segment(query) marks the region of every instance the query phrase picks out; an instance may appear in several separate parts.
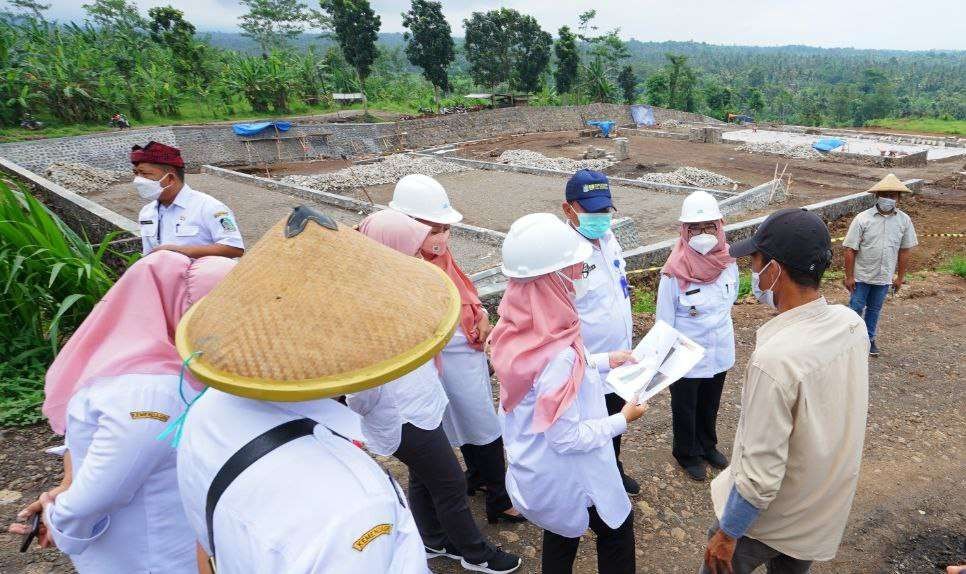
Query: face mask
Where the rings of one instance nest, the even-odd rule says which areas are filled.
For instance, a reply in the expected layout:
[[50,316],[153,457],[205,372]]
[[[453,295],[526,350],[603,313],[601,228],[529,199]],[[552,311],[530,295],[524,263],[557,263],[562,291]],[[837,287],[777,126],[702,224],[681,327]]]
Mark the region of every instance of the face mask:
[[877,201],[877,205],[880,210],[884,212],[889,212],[895,209],[897,202],[895,199],[888,198],[884,197],[880,197]]
[[157,200],[166,188],[161,186],[160,180],[151,180],[140,176],[136,176],[133,181],[133,183],[138,193],[141,198],[150,201]]
[[771,260],[760,272],[752,272],[751,286],[754,295],[759,302],[772,308],[776,308],[773,289],[779,278],[781,273],[781,268],[779,268],[779,275],[768,289],[762,290],[759,283],[760,279],[760,274],[775,260]]
[[613,216],[609,213],[579,213],[578,216],[579,223],[578,232],[588,239],[599,239],[604,236],[611,226]]
[[435,256],[442,254],[446,250],[450,234],[450,230],[446,230],[445,232],[429,235],[423,243],[421,249],[426,255]]
[[570,283],[574,291],[574,296],[575,300],[584,296],[589,290],[589,281],[587,278],[573,279],[571,278],[561,271],[557,271],[556,274],[566,281]]
[[702,255],[705,255],[718,245],[718,240],[716,236],[708,234],[700,234],[691,238],[688,243],[691,248]]

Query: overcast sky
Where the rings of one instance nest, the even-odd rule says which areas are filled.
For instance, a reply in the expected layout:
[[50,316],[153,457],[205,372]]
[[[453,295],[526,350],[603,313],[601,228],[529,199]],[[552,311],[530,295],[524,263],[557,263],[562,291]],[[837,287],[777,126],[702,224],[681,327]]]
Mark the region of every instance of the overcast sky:
[[[602,30],[620,27],[622,36],[643,41],[690,40],[718,44],[767,45],[799,44],[823,47],[879,48],[912,50],[947,49],[966,50],[966,0],[631,0],[619,1],[533,0],[527,1],[443,0],[444,12],[457,36],[462,36],[462,20],[474,11],[484,11],[503,6],[536,16],[543,28],[554,33],[562,25],[575,26],[580,12],[590,9],[598,10],[597,22]],[[236,0],[134,0],[144,14],[153,5],[171,5],[182,10],[199,30],[236,31],[238,18],[244,11]],[[400,13],[409,7],[409,0],[371,0],[372,6],[381,17],[383,32],[402,32]],[[46,0],[52,3],[50,16],[60,21],[83,20],[83,0]]]

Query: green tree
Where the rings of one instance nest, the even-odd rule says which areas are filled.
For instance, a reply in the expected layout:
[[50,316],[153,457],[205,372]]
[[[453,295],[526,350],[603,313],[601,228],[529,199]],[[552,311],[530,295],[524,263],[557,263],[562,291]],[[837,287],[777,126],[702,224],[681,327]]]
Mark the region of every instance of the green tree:
[[207,76],[204,64],[204,44],[196,43],[194,39],[195,27],[189,22],[185,20],[183,12],[170,6],[151,8],[148,13],[150,19],[149,26],[150,35],[155,42],[170,49],[174,57],[172,64],[182,86],[186,86],[192,79],[211,80]]
[[136,4],[128,3],[124,0],[95,0],[90,4],[84,4],[83,7],[93,22],[100,26],[118,31],[135,32],[146,29],[148,23],[139,13]]
[[17,10],[21,13],[41,21],[45,21],[44,12],[50,8],[51,4],[44,4],[35,0],[7,0],[10,7]]
[[762,92],[756,88],[750,88],[745,93],[743,98],[745,107],[750,110],[757,113],[761,112],[765,108],[764,98]]
[[412,0],[411,9],[402,15],[403,26],[409,30],[403,35],[407,42],[405,50],[409,62],[423,70],[423,76],[433,85],[435,106],[438,113],[440,106],[440,91],[449,90],[448,66],[455,58],[455,48],[450,26],[443,16],[441,3],[428,0]]
[[649,76],[645,83],[645,94],[647,103],[660,107],[669,107],[669,92],[668,79],[666,74],[663,70]]
[[549,63],[553,41],[551,35],[541,29],[536,19],[528,15],[523,15],[516,21],[515,36],[516,40],[513,49],[513,72],[510,78],[510,88],[527,92],[533,92],[539,90],[542,75]]
[[493,88],[504,82],[508,82],[513,68],[513,48],[516,41],[517,23],[521,15],[516,10],[502,8],[486,12],[473,12],[469,19],[464,19],[465,41],[465,54],[470,66],[470,75],[479,84]]
[[242,30],[242,34],[251,38],[259,44],[262,54],[267,56],[272,49],[285,48],[291,40],[301,35],[313,19],[313,14],[301,0],[240,0],[240,3],[248,8],[248,12],[241,17],[239,26]]
[[554,78],[557,93],[562,95],[576,90],[579,79],[579,73],[580,59],[576,43],[576,37],[566,25],[558,30],[558,39],[553,47],[557,62]]
[[626,103],[631,104],[633,103],[636,97],[636,89],[637,79],[632,67],[628,65],[622,69],[618,77],[618,83],[622,91]]
[[376,46],[381,19],[371,8],[368,0],[322,0],[321,5],[323,10],[329,17],[337,40],[345,59],[355,70],[363,97],[364,115],[368,115],[368,102],[365,83],[378,53]]
[[731,107],[734,95],[731,89],[714,82],[709,82],[704,89],[704,95],[705,101],[712,115],[722,120],[726,119]]
[[694,71],[689,65],[687,56],[668,53],[664,55],[667,61],[664,72],[667,79],[667,104],[670,108],[694,111],[695,106],[694,87],[696,78]]

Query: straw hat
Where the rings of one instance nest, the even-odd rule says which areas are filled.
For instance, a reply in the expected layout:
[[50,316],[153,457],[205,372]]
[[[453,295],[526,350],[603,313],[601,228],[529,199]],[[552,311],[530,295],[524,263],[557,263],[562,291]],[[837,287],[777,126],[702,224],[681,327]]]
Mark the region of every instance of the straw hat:
[[440,268],[377,243],[306,206],[300,206],[287,220],[279,222],[243,257],[235,268],[212,292],[188,311],[176,329],[176,346],[184,359],[199,351],[188,365],[195,377],[210,386],[235,395],[271,401],[296,401],[335,396],[370,388],[399,377],[425,363],[440,351],[455,331],[461,304],[457,289]]
[[868,190],[869,193],[892,192],[905,192],[912,193],[912,191],[901,182],[894,174],[890,173]]

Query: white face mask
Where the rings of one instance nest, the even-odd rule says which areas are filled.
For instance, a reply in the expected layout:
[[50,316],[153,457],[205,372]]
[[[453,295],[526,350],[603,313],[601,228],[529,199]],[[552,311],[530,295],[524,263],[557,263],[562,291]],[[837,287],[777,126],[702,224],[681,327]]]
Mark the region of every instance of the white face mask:
[[775,260],[772,260],[762,268],[761,272],[752,272],[751,286],[754,295],[759,302],[772,308],[776,308],[773,289],[781,274],[781,269],[779,266],[779,274],[770,288],[762,290],[759,283],[760,279],[760,274]]
[[580,298],[587,294],[589,290],[589,278],[572,279],[560,271],[555,273],[571,284],[574,290],[575,296],[574,294],[575,300]]
[[897,204],[897,200],[889,198],[884,197],[880,197],[877,201],[877,205],[880,210],[884,212],[889,212],[894,210]]
[[160,180],[151,180],[140,176],[136,176],[133,181],[133,183],[138,193],[141,198],[150,201],[157,200],[166,188],[161,186]]
[[689,239],[688,243],[691,248],[704,256],[717,246],[718,240],[716,236],[709,234],[700,234]]

